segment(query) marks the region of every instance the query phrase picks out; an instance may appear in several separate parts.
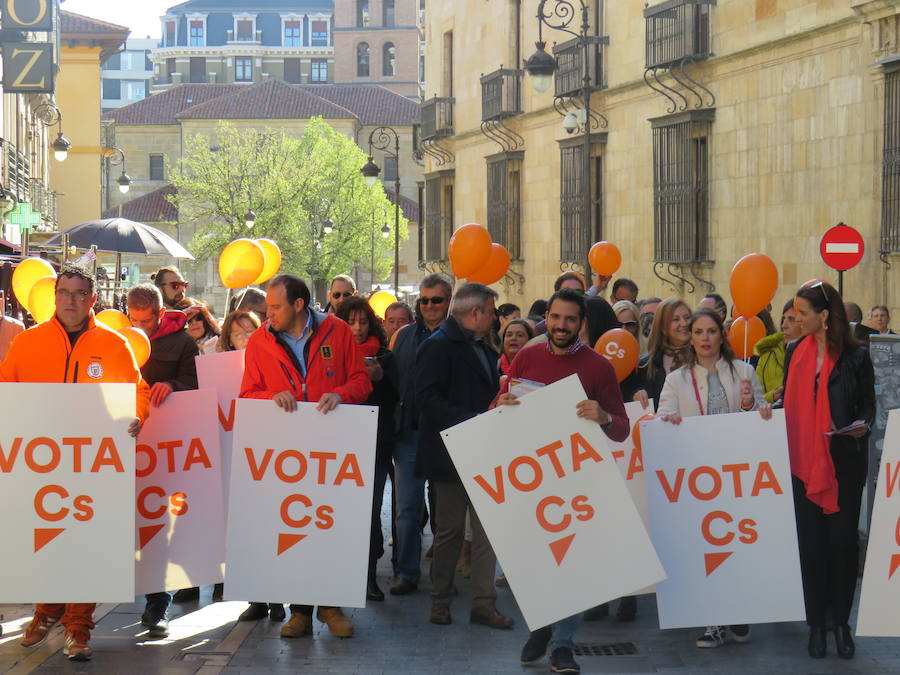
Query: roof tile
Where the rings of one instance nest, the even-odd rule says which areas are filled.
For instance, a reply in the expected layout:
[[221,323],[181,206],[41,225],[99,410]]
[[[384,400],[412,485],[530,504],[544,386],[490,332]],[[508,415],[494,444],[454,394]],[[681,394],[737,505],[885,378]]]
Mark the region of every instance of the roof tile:
[[60,32],[64,34],[67,33],[89,33],[91,34],[101,32],[128,32],[130,28],[78,14],[61,9],[60,14]]
[[189,119],[306,119],[319,115],[328,119],[352,119],[356,116],[347,109],[306,92],[302,88],[293,86],[276,79],[269,79],[253,85],[243,87],[238,90],[201,104],[188,108],[175,116],[180,120]]
[[145,223],[174,222],[178,221],[178,211],[175,205],[169,202],[167,197],[176,193],[176,187],[169,185],[127,202],[118,207],[110,208],[103,212],[102,218],[122,217],[135,221]]
[[243,88],[241,85],[223,84],[182,84],[104,114],[102,118],[112,120],[121,125],[172,125],[177,124],[176,116],[188,108]]

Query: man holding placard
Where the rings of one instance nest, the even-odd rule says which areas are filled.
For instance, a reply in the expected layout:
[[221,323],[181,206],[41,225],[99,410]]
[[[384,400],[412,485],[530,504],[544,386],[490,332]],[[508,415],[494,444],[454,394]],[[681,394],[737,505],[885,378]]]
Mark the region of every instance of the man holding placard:
[[[348,324],[333,316],[317,312],[309,307],[311,295],[305,281],[293,275],[280,275],[271,280],[267,292],[267,323],[252,335],[246,349],[245,368],[241,389],[241,398],[271,399],[286,412],[297,411],[297,401],[318,402],[317,410],[325,414],[342,404],[363,404],[371,391],[372,385]],[[282,637],[300,637],[312,633],[312,606],[291,604],[291,617],[281,630]],[[335,637],[352,637],[354,626],[339,607],[319,606],[317,616]]]
[[[552,295],[549,301],[546,320],[548,339],[547,343],[534,344],[521,350],[512,363],[509,377],[501,389],[496,405],[515,405],[519,403],[516,393],[510,391],[510,383],[520,379],[547,385],[577,374],[589,398],[578,403],[577,416],[599,423],[609,438],[615,441],[624,441],[629,435],[629,422],[614,370],[609,361],[582,342],[579,336],[585,317],[585,303],[582,295],[570,289],[563,288]],[[522,651],[521,660],[523,664],[532,663],[543,656],[552,640],[550,662],[553,672],[574,673],[581,671],[573,656],[574,643],[573,638],[582,617],[577,614],[532,632]]]
[[[134,438],[138,435],[149,410],[149,390],[142,378],[133,354],[124,337],[94,320],[93,307],[97,299],[94,277],[80,267],[64,264],[56,280],[55,294],[56,310],[52,318],[17,336],[0,368],[0,382],[136,383],[137,387],[137,417],[128,428]],[[95,603],[36,604],[32,623],[26,628],[21,644],[25,647],[33,647],[43,642],[54,625],[61,621],[65,629],[64,653],[72,661],[85,661],[91,659],[90,630],[95,627],[92,619]]]

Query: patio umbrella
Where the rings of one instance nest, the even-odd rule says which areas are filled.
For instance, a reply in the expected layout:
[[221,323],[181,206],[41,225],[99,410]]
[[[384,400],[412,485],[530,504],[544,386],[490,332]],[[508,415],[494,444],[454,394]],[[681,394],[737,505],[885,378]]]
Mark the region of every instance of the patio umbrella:
[[[86,249],[96,245],[98,251],[151,256],[159,255],[191,260],[195,259],[185,248],[172,237],[149,225],[123,218],[116,218],[88,221],[66,230],[70,245]],[[46,242],[49,245],[60,245],[62,235],[57,235]]]

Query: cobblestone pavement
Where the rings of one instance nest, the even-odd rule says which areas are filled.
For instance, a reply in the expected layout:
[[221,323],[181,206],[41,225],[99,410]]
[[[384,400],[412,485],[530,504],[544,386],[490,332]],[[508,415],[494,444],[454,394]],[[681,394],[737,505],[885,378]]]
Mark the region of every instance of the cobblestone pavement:
[[[370,603],[366,609],[350,610],[357,636],[346,641],[332,637],[322,623],[314,622],[314,636],[291,640],[279,638],[280,625],[269,621],[238,623],[234,620],[247,605],[237,602],[211,603],[211,587],[204,588],[199,602],[172,606],[171,638],[156,641],[146,640],[139,622],[144,603],[98,606],[92,644],[95,653],[91,663],[69,663],[62,654],[62,631],[56,627],[47,642],[34,650],[24,650],[18,643],[32,608],[22,605],[0,605],[4,634],[0,639],[0,673],[19,674],[93,673],[107,675],[137,675],[156,673],[167,675],[202,675],[264,673],[387,673],[391,674],[534,673],[550,672],[545,660],[529,667],[520,666],[518,655],[528,633],[509,589],[498,589],[498,607],[516,618],[515,630],[501,631],[468,624],[469,582],[459,579],[460,594],[453,605],[453,626],[435,626],[428,623],[430,604],[427,581],[414,596],[388,597],[384,603]],[[858,638],[856,658],[849,662],[836,658],[832,641],[827,659],[815,662],[806,656],[806,627],[799,623],[754,626],[751,643],[699,650],[693,642],[703,629],[659,630],[654,596],[640,597],[636,622],[623,624],[610,619],[582,624],[575,641],[600,653],[603,646],[633,644],[634,654],[578,656],[584,673],[704,673],[751,674],[900,673],[900,639]],[[389,564],[387,555],[382,560],[380,584],[387,591]]]

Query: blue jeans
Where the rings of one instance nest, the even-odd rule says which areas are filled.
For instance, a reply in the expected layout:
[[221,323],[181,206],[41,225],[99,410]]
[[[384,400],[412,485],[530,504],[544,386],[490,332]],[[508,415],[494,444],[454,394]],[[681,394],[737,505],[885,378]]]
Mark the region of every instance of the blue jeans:
[[419,582],[422,546],[421,539],[422,516],[424,505],[424,479],[416,477],[415,471],[418,437],[418,432],[405,430],[398,436],[393,451],[395,478],[394,488],[397,501],[397,508],[395,517],[397,535],[394,543],[397,554],[398,576],[415,583]]
[[570,649],[575,649],[574,636],[581,622],[582,613],[581,612],[561,620],[552,625],[553,633],[550,645],[550,651],[560,647],[566,647]]

